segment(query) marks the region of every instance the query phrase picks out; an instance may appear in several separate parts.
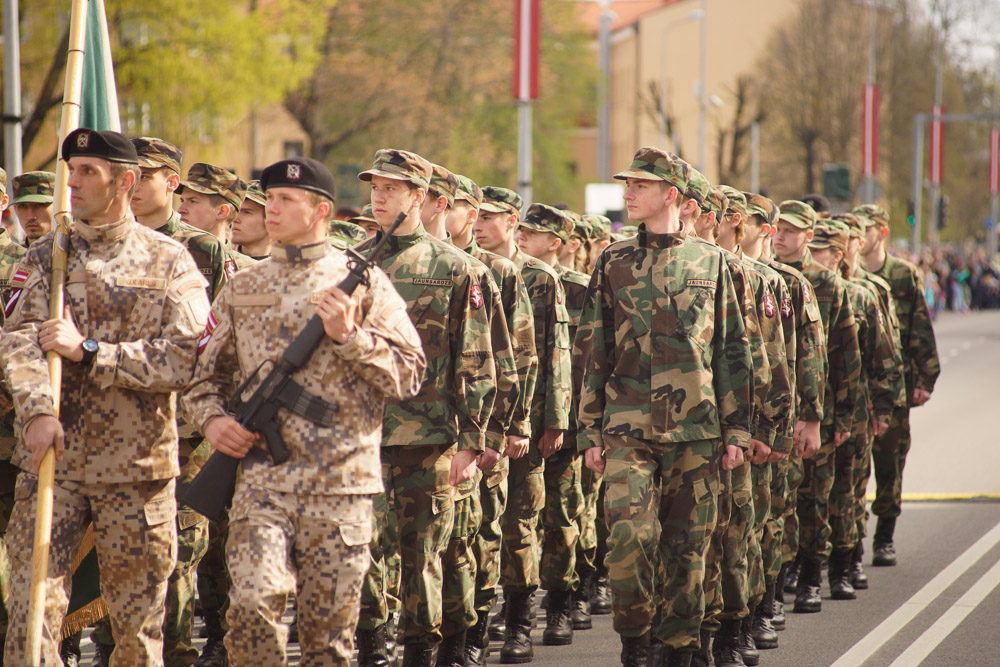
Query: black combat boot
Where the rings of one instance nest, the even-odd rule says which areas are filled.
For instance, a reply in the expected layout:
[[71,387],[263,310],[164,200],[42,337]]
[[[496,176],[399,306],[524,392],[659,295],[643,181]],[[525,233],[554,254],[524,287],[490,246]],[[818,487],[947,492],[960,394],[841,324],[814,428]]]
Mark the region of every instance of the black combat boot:
[[754,611],[751,633],[755,644],[758,649],[772,649],[778,647],[778,636],[772,624],[774,605],[775,583],[766,586],[764,596]]
[[543,633],[543,644],[549,646],[571,645],[573,639],[572,606],[573,599],[571,591],[554,591],[548,591],[549,603],[546,613],[546,627]]
[[822,600],[820,595],[821,577],[821,568],[819,560],[813,557],[803,557],[793,610],[797,613],[815,613],[821,611]]
[[373,630],[357,630],[356,635],[358,667],[389,667],[387,641],[387,629],[384,624]]
[[225,632],[221,625],[221,615],[219,610],[204,610],[204,621],[208,633],[207,640],[201,654],[194,667],[228,667],[228,655],[224,643]]
[[503,641],[505,636],[506,601],[505,597],[498,611],[489,622],[488,627],[488,635],[490,640],[495,641]]
[[436,646],[432,644],[416,643],[406,643],[404,647],[402,667],[434,667],[434,658]]
[[63,640],[60,645],[60,657],[65,667],[79,667],[81,658],[80,644],[82,633],[78,632]]
[[533,591],[524,591],[504,590],[506,615],[505,622],[506,629],[503,646],[500,653],[500,664],[519,664],[531,662],[533,658],[533,649],[531,636],[532,616],[531,604],[533,595]]
[[662,663],[663,667],[691,667],[693,660],[694,653],[687,651],[682,651],[667,648],[664,652]]
[[111,655],[114,649],[113,645],[104,644],[95,642],[95,652],[93,660],[91,664],[94,667],[109,667]]
[[851,555],[850,576],[852,586],[857,590],[864,590],[868,588],[868,577],[864,570],[862,561],[864,552],[862,539],[859,539],[856,546]]
[[838,600],[852,600],[856,598],[856,593],[850,581],[850,564],[854,549],[834,549],[830,555],[828,576],[831,594],[832,598]]
[[606,566],[602,563],[598,563],[593,592],[591,599],[591,615],[606,615],[611,613],[612,607],[609,580],[609,573]]
[[691,667],[709,667],[712,663],[711,646],[714,633],[711,629],[702,628],[700,631],[700,646],[698,650],[692,654],[690,662]]
[[444,637],[438,648],[437,654],[436,667],[465,667],[465,650],[467,638],[467,632],[464,630],[448,637]]
[[785,630],[785,616],[784,605],[785,599],[784,586],[787,569],[787,565],[783,565],[780,570],[774,586],[774,601],[771,622],[775,630],[780,631]]
[[876,529],[873,540],[873,566],[896,566],[897,560],[893,542],[893,537],[896,519],[895,517],[879,517],[877,521]]
[[797,591],[798,581],[801,569],[802,559],[801,554],[797,554],[794,560],[782,569],[786,569],[783,591],[789,593],[794,593]]
[[465,658],[467,667],[480,667],[484,666],[488,651],[487,627],[488,625],[488,612],[484,611],[479,611],[477,623],[467,631],[465,647]]
[[745,663],[739,650],[740,620],[722,620],[720,629],[716,634],[712,647],[712,651],[715,667],[744,667]]
[[639,637],[621,637],[622,648],[621,657],[621,662],[624,667],[652,667],[650,654],[651,644],[651,633],[647,632]]
[[758,665],[760,656],[759,652],[752,636],[753,608],[746,618],[740,620],[740,632],[738,646],[738,650],[742,657],[745,664],[752,667]]
[[593,586],[593,572],[588,572],[579,574],[580,580],[577,590],[573,592],[571,617],[574,630],[584,630],[592,628],[592,623],[590,602]]

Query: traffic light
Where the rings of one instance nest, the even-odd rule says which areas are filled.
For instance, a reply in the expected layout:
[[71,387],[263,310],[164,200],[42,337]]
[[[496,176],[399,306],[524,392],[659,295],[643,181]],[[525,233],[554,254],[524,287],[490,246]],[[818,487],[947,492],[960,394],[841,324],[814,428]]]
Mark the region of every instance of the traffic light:
[[914,202],[911,198],[907,204],[907,221],[910,226],[914,226],[915,222],[915,206]]
[[938,201],[938,229],[942,229],[947,225],[948,207],[949,200],[947,195],[940,195]]
[[852,195],[850,188],[850,169],[847,165],[839,164],[827,164],[823,166],[823,193],[829,200],[849,201]]

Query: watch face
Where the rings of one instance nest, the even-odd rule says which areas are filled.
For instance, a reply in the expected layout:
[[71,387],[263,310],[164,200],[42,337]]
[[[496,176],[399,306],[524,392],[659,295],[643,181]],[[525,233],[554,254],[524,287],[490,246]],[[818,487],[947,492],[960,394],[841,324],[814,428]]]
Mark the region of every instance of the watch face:
[[83,349],[88,352],[92,352],[96,353],[98,350],[98,344],[96,340],[92,339],[86,339],[82,345]]

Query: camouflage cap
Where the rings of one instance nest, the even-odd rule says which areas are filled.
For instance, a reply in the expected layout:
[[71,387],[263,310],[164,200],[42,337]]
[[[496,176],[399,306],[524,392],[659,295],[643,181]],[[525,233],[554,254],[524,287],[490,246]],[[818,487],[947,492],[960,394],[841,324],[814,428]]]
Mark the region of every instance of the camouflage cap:
[[7,194],[7,175],[4,169],[0,168],[0,196],[3,196]]
[[772,200],[760,194],[754,193],[744,193],[747,201],[746,208],[748,215],[756,215],[760,217],[768,224],[774,224],[777,217],[778,211],[776,206]]
[[860,216],[863,220],[867,220],[867,226],[882,225],[888,227],[889,223],[889,216],[886,210],[879,206],[874,204],[865,204],[855,208],[851,212],[856,215]]
[[363,227],[350,221],[334,220],[328,224],[329,239],[332,245],[340,250],[344,250],[367,239],[367,234]]
[[573,218],[574,226],[572,234],[579,239],[586,240],[592,237],[593,231],[589,220],[585,220],[585,216],[574,214],[576,216]]
[[461,201],[465,201],[478,211],[483,200],[483,190],[471,179],[462,175],[457,175],[458,183],[458,187],[455,195],[455,199]]
[[566,212],[551,206],[535,203],[530,206],[526,212],[523,220],[521,220],[519,226],[528,229],[540,232],[550,233],[554,235],[566,244],[573,229],[573,222],[566,214]]
[[865,234],[866,224],[861,217],[852,213],[841,213],[832,216],[832,219],[845,225],[848,229],[852,237],[857,238],[863,238]]
[[247,183],[247,189],[244,197],[244,201],[249,200],[262,206],[267,206],[266,197],[259,180],[252,180]]
[[590,237],[599,240],[611,240],[611,220],[605,216],[596,214],[586,214],[582,219],[589,224],[590,232]]
[[11,204],[26,203],[37,203],[52,204],[54,197],[55,174],[47,171],[32,171],[16,176],[12,181],[12,197]]
[[649,180],[662,180],[675,187],[683,194],[687,189],[690,172],[690,166],[675,155],[654,147],[644,147],[638,149],[629,168],[614,175],[615,179],[622,180],[633,178]]
[[833,248],[846,253],[849,237],[849,231],[845,224],[827,218],[817,220],[813,228],[814,235],[808,244],[810,248],[817,249]]
[[451,172],[442,166],[432,163],[432,173],[429,185],[429,192],[432,192],[439,196],[445,196],[449,207],[453,205],[458,187],[458,178]]
[[686,189],[683,194],[687,197],[695,200],[700,208],[705,209],[705,202],[711,193],[712,187],[707,178],[697,169],[691,167],[690,170]]
[[581,215],[567,208],[562,208],[560,209],[564,215],[572,224],[572,228],[569,233],[570,236],[575,236],[582,239],[586,238],[586,232],[585,225],[582,221]]
[[732,215],[738,212],[743,220],[747,217],[747,201],[743,192],[727,185],[720,185],[720,189],[726,197],[729,202],[723,215]]
[[779,209],[778,220],[782,220],[787,222],[800,229],[808,230],[813,228],[817,219],[817,215],[814,209],[804,202],[797,200],[784,200],[779,205]]
[[519,215],[523,206],[523,199],[517,192],[505,188],[494,186],[487,186],[482,189],[483,199],[480,208],[483,211],[497,213],[514,213]]
[[247,183],[232,172],[224,168],[204,163],[195,163],[188,169],[187,180],[182,181],[176,192],[180,194],[187,188],[202,194],[215,195],[221,196],[229,203],[238,209],[247,190]]
[[358,179],[364,181],[371,181],[372,176],[379,176],[396,180],[404,181],[425,189],[429,189],[433,170],[431,163],[421,156],[411,152],[397,149],[381,149],[376,152],[372,168],[359,174]]
[[613,241],[620,241],[635,237],[638,233],[638,227],[634,225],[621,226],[615,233],[614,231],[611,235]]
[[373,215],[373,210],[372,205],[368,204],[364,206],[360,215],[350,218],[349,222],[356,224],[360,222],[370,222],[377,223]]
[[180,166],[182,159],[182,152],[173,144],[162,139],[151,137],[140,137],[131,139],[138,155],[140,167],[153,168],[165,167],[180,175]]
[[729,204],[728,199],[723,191],[717,187],[712,187],[703,207],[706,212],[714,212],[718,218],[723,215]]
[[811,207],[820,215],[828,214],[831,209],[830,200],[822,194],[812,193],[802,197],[800,201],[801,201],[807,204]]

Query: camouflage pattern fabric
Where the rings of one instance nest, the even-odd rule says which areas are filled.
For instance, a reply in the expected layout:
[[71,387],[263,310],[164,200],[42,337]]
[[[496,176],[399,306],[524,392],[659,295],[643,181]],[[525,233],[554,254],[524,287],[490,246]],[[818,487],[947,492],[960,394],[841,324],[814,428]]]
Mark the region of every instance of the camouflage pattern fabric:
[[367,495],[340,494],[336,495],[305,494],[282,492],[242,483],[238,486],[230,512],[230,534],[227,546],[227,558],[233,581],[225,642],[231,664],[287,664],[286,649],[288,630],[282,619],[288,595],[295,593],[298,609],[298,628],[302,663],[320,665],[349,665],[352,653],[354,629],[357,624],[361,584],[368,561],[367,545],[370,539],[371,498]]
[[203,609],[223,614],[220,620],[223,628],[228,630],[224,614],[228,607],[231,582],[225,559],[225,545],[229,527],[228,513],[225,513],[220,521],[208,521],[208,542],[206,550],[197,566],[197,584],[198,598]]
[[443,578],[442,583],[442,618],[441,633],[443,637],[452,636],[475,625],[478,616],[475,604],[476,583],[478,578],[477,562],[472,546],[480,527],[482,516],[479,498],[479,478],[473,480],[475,492],[455,502],[455,514],[453,530],[446,550],[442,557]]
[[13,179],[13,194],[10,201],[11,205],[22,203],[36,203],[51,204],[53,200],[55,180],[55,173],[46,171],[31,171],[20,174]]
[[231,279],[235,273],[258,262],[258,260],[250,256],[237,251],[229,242],[223,244],[225,256],[225,271],[227,280]]
[[182,243],[191,255],[200,271],[208,282],[207,290],[209,301],[212,302],[227,280],[227,274],[225,270],[225,254],[223,244],[213,235],[181,222],[179,215],[175,210],[166,224],[155,230]]
[[[5,311],[11,292],[11,279],[22,259],[27,252],[25,248],[13,241],[6,229],[0,227],[0,306]],[[4,323],[5,315],[0,313],[0,325]]]
[[226,168],[204,163],[194,163],[189,168],[186,180],[182,181],[175,193],[180,194],[187,188],[202,194],[219,196],[236,209],[240,207],[248,188],[248,183]]
[[473,554],[477,565],[474,604],[477,614],[486,614],[495,604],[498,596],[501,573],[502,518],[507,506],[509,459],[503,457],[492,469],[481,477],[479,493],[471,498],[479,506],[475,511],[481,516],[479,528],[473,543]]
[[770,518],[771,504],[772,464],[751,464],[751,480],[753,513],[752,526],[747,556],[748,566],[748,605],[751,610],[760,602],[764,594],[766,569],[763,550],[767,523]]

